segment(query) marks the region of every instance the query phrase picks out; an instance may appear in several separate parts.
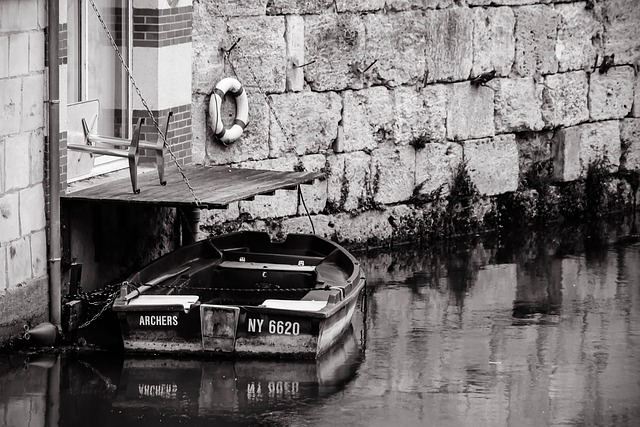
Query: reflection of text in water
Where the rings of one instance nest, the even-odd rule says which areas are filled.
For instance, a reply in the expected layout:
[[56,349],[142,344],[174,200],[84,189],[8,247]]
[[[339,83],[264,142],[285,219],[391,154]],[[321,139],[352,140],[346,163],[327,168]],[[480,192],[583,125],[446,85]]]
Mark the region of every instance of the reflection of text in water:
[[139,395],[143,397],[158,397],[166,399],[175,399],[177,395],[178,388],[176,384],[171,383],[169,384],[139,384],[138,389]]
[[247,400],[249,401],[258,402],[264,400],[265,397],[271,400],[273,399],[280,400],[287,400],[299,398],[299,382],[279,381],[271,381],[266,384],[266,396],[263,392],[264,388],[262,382],[251,382],[247,384]]

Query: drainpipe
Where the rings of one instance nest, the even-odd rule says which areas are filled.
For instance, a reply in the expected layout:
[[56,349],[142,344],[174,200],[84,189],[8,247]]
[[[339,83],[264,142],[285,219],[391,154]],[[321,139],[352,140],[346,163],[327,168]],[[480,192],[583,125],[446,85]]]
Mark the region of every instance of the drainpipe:
[[48,0],[48,85],[49,89],[48,100],[48,168],[49,190],[49,227],[48,231],[49,253],[48,257],[50,321],[60,329],[61,325],[61,249],[60,226],[60,183],[59,126],[59,0]]

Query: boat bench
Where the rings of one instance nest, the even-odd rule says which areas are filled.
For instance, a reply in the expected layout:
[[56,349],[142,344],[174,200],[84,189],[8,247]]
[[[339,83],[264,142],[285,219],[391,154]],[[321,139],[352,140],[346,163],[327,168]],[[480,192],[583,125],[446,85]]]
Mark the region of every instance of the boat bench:
[[313,290],[304,295],[300,300],[307,301],[326,301],[327,304],[335,304],[339,302],[343,299],[343,295],[341,289],[324,289],[320,290],[320,289]]
[[268,299],[264,301],[260,305],[265,307],[270,308],[282,310],[303,311],[308,312],[316,312],[321,310],[326,307],[328,301],[306,300],[290,300],[272,299]]
[[309,265],[296,265],[234,261],[225,260],[219,264],[216,268],[217,275],[216,279],[217,283],[232,283],[244,288],[257,286],[276,285],[281,289],[290,288],[314,288],[317,282],[317,277],[315,266]]
[[230,251],[224,251],[224,260],[242,262],[265,263],[281,264],[283,262],[296,266],[314,266],[319,264],[325,258],[315,256],[293,255],[274,253],[250,252],[238,250]]
[[[161,185],[166,185],[166,181],[164,178],[164,158],[166,149],[163,140],[159,134],[158,139],[155,143],[151,142],[140,141],[140,133],[144,118],[138,118],[137,122],[134,126],[133,135],[131,139],[99,135],[91,132],[90,128],[84,116],[81,120],[84,134],[84,138],[85,144],[68,143],[66,149],[90,153],[124,158],[128,158],[128,163],[133,192],[137,195],[140,191],[137,182],[137,169],[139,161],[140,149],[150,150],[154,152],[159,179]],[[170,122],[173,113],[169,112],[166,119],[164,134],[167,135]]]
[[328,305],[333,305],[338,303],[343,299],[341,290],[337,289],[330,289],[326,290],[313,290],[304,295],[301,299],[297,300],[273,299],[268,299],[262,302],[260,305],[270,308],[299,311],[320,311]]

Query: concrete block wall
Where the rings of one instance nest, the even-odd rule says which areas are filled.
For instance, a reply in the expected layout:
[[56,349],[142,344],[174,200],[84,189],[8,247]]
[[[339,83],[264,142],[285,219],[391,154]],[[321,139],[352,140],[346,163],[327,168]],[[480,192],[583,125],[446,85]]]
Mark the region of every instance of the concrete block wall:
[[[232,0],[224,2],[193,2],[193,150],[195,162],[284,170],[324,170],[328,178],[305,190],[312,194],[314,217],[331,225],[325,233],[338,236],[339,221],[355,221],[353,214],[373,210],[387,222],[398,205],[413,209],[410,200],[417,194],[426,194],[440,188],[447,192],[456,166],[464,159],[471,179],[482,196],[489,198],[518,190],[524,168],[535,160],[553,160],[555,179],[562,183],[584,178],[589,162],[605,157],[612,173],[621,170],[640,171],[640,94],[640,3],[634,0],[573,1],[569,0],[381,0],[335,1],[263,0],[252,2]],[[214,85],[225,76],[235,76],[246,86],[250,104],[249,123],[242,138],[227,148],[215,141],[208,126],[208,104]],[[205,227],[234,220],[232,212],[244,213],[244,220],[277,219],[279,223],[305,224],[295,191],[240,204],[223,213],[213,212],[203,220]],[[492,78],[481,85],[472,81],[488,72]],[[226,124],[233,120],[233,108],[228,109]]]
[[15,330],[21,329],[25,321],[40,321],[48,318],[47,265],[47,249],[45,207],[44,159],[45,143],[45,34],[44,29],[46,25],[45,2],[40,0],[8,0],[0,2],[0,342]]

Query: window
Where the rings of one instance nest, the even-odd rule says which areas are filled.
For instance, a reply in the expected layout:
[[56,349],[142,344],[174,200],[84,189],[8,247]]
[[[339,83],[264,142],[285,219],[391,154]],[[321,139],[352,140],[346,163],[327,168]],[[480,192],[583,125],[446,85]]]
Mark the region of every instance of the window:
[[[83,101],[98,100],[98,116],[93,131],[101,135],[129,138],[131,131],[131,94],[128,76],[92,6],[88,0],[69,0],[67,4],[68,34],[67,101],[70,105]],[[130,0],[93,0],[116,43],[126,63],[130,64],[131,52],[131,20],[132,8]],[[126,167],[126,159],[92,154],[68,150],[67,178],[71,181]],[[69,129],[81,126],[70,113],[69,118]],[[87,117],[87,123],[93,120]]]

